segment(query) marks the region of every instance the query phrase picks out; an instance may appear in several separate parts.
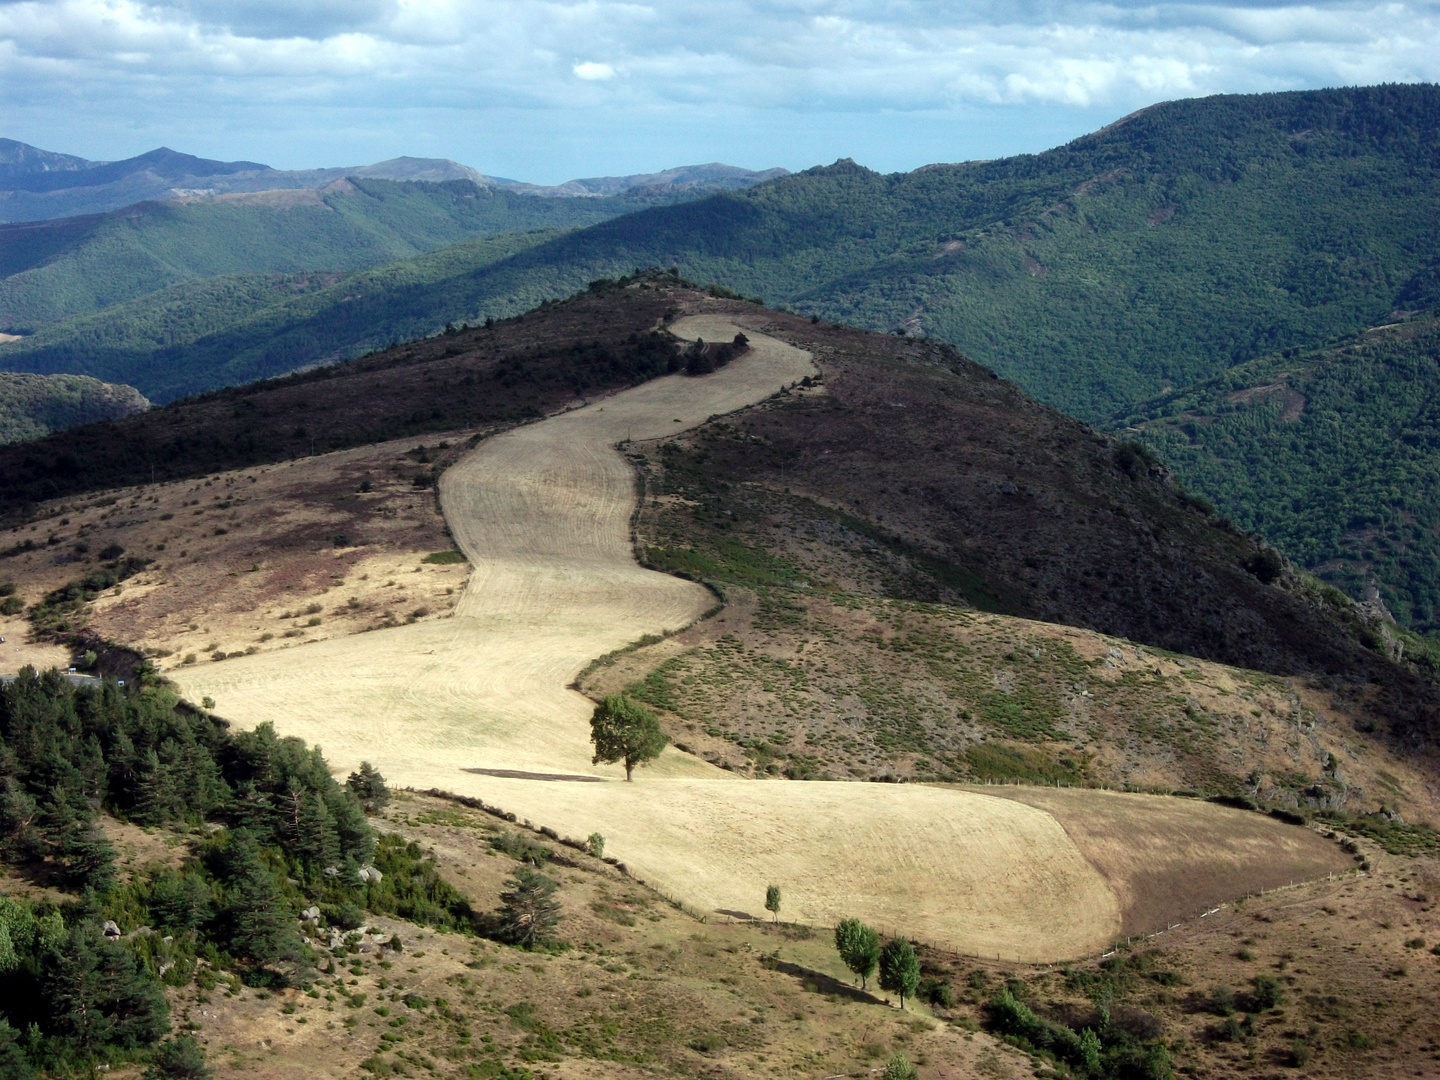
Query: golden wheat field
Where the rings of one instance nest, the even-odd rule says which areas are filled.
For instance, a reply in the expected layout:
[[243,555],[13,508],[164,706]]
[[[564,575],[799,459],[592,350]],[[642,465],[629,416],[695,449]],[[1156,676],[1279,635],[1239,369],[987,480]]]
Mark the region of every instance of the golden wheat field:
[[[1122,868],[1106,875],[1050,809],[973,791],[920,786],[742,780],[671,748],[627,785],[621,769],[590,764],[588,699],[566,687],[588,661],[646,635],[680,629],[715,603],[704,587],[643,569],[634,562],[628,528],[635,503],[633,474],[616,444],[664,437],[763,399],[814,370],[808,354],[745,327],[753,348],[729,366],[703,378],[666,377],[483,442],[441,477],[440,495],[448,526],[474,569],[453,617],[174,671],[172,676],[189,699],[215,698],[217,712],[242,728],[265,722],[322,746],[334,767],[347,771],[368,758],[396,784],[472,795],[572,836],[600,832],[631,871],[701,913],[756,913],[769,883],[782,886],[785,918],[824,926],[847,914],[962,951],[1017,960],[1052,960],[1095,952],[1121,933],[1134,892]],[[1290,844],[1326,846],[1318,836],[1255,819],[1242,862],[1258,866]],[[1233,818],[1208,808],[1188,826],[1203,851],[1224,851]],[[726,341],[739,328],[717,317],[696,316],[674,325],[680,335]],[[1123,831],[1144,833],[1148,805],[1166,822],[1190,812],[1173,799],[1135,803]]]

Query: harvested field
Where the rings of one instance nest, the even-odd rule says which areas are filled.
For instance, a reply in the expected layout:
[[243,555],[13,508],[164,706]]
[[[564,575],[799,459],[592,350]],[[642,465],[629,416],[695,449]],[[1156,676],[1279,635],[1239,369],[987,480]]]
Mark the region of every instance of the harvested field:
[[1121,932],[1126,936],[1153,933],[1244,894],[1341,874],[1353,869],[1353,861],[1334,842],[1305,827],[1287,825],[1260,814],[1192,800],[1103,791],[998,786],[985,789],[986,793],[1032,806],[1051,815],[1115,892],[1123,914]]
[[[704,587],[638,567],[630,551],[629,520],[634,504],[633,474],[614,444],[627,438],[654,438],[754,402],[813,370],[806,353],[758,337],[751,352],[710,377],[668,377],[489,440],[442,476],[440,491],[452,532],[474,568],[455,619],[403,627],[172,673],[189,698],[214,697],[223,716],[246,727],[273,718],[284,731],[321,744],[334,764],[349,769],[364,757],[381,761],[392,779],[417,786],[467,791],[463,769],[474,767],[596,774],[589,760],[589,700],[565,687],[588,660],[650,633],[680,629],[715,604]],[[659,774],[714,775],[714,768],[672,750],[656,766]],[[719,334],[712,319],[677,323],[676,331]]]
[[[1093,953],[1120,933],[1125,915],[1116,893],[1049,813],[976,793],[933,788],[834,784],[744,783],[688,754],[669,749],[634,785],[571,783],[504,776],[504,772],[616,777],[619,767],[598,769],[589,763],[588,699],[565,688],[586,662],[648,634],[679,630],[713,606],[713,596],[697,584],[641,569],[632,558],[629,524],[635,503],[633,473],[615,444],[661,438],[763,398],[814,370],[807,354],[748,329],[754,348],[727,367],[705,378],[668,377],[490,439],[442,475],[440,490],[449,528],[474,569],[454,617],[179,670],[174,674],[188,698],[214,697],[218,712],[243,727],[273,719],[281,731],[321,745],[334,766],[346,771],[368,757],[396,783],[475,795],[533,821],[579,835],[599,830],[633,871],[696,909],[753,911],[772,881],[787,890],[787,916],[824,925],[847,913],[968,953],[1038,961]],[[737,326],[701,316],[677,323],[678,333],[726,341]]]
[[982,794],[917,785],[644,779],[641,783],[592,785],[493,779],[483,786],[486,800],[566,834],[582,837],[599,830],[633,875],[702,914],[742,913],[763,919],[766,884],[781,885],[785,918],[823,928],[851,915],[892,934],[903,934],[971,955],[1039,962],[1090,954],[1109,946],[1122,926],[1122,911],[1111,888],[1049,814]]

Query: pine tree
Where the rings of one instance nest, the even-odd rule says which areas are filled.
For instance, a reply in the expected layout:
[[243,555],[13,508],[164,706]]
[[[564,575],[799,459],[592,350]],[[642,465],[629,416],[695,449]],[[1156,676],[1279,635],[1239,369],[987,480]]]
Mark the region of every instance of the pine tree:
[[295,853],[313,867],[320,868],[335,866],[340,862],[340,844],[334,817],[323,798],[317,793],[312,791],[303,800],[299,825],[299,837]]
[[215,1075],[206,1063],[204,1051],[192,1036],[183,1035],[164,1043],[157,1049],[151,1069],[147,1071],[146,1076],[155,1080],[210,1080]]
[[212,897],[210,888],[198,874],[180,874],[170,871],[161,875],[155,880],[149,905],[152,915],[160,925],[168,929],[181,931],[196,929],[209,920],[212,914]]
[[41,849],[41,839],[35,825],[39,812],[36,802],[25,790],[21,782],[15,776],[0,777],[0,859],[17,862],[35,858]]
[[146,971],[129,949],[118,943],[105,942],[98,950],[102,992],[101,1007],[105,1009],[113,1024],[110,1041],[127,1049],[154,1043],[169,1030],[169,1006],[162,988]]
[[35,1080],[36,1076],[19,1042],[20,1034],[0,1016],[0,1080]]
[[501,893],[502,908],[496,935],[502,941],[528,948],[547,939],[559,919],[560,905],[554,898],[557,882],[533,869],[521,868],[514,877],[506,882],[507,891]]
[[242,831],[231,836],[226,883],[230,892],[231,947],[237,953],[263,966],[302,962],[303,950],[290,912],[286,907],[273,875],[263,861],[252,837]]
[[143,824],[159,824],[171,819],[173,798],[167,769],[163,766],[156,752],[152,748],[142,756],[134,775],[135,799],[133,814],[135,820]]
[[347,789],[337,787],[333,788],[325,803],[333,815],[342,858],[361,864],[368,863],[374,855],[375,834],[368,821],[358,799]]
[[388,803],[390,795],[385,779],[369,761],[362,761],[360,771],[351,773],[346,783],[347,788],[357,797],[367,813],[376,813]]
[[156,1041],[168,1028],[168,1003],[159,985],[149,978],[132,953],[122,945],[104,942],[98,925],[88,920],[74,924],[57,948],[48,953],[41,967],[41,984],[54,1032],[73,1041],[80,1048],[88,1051],[109,1043],[131,1048]]
[[46,957],[42,970],[42,987],[54,1032],[71,1040],[82,1049],[88,1049],[107,1042],[113,1025],[100,1008],[101,988],[96,940],[101,936],[98,927],[89,923],[78,923],[71,927],[62,945]]
[[108,838],[96,823],[92,822],[76,831],[62,841],[59,853],[66,865],[66,882],[77,888],[92,890],[98,894],[108,893],[116,884],[116,852]]

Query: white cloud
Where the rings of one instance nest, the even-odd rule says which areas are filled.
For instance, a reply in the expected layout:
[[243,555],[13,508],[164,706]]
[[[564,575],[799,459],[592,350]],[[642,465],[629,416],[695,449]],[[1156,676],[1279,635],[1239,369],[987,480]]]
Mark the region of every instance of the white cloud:
[[[1018,118],[1035,109],[1110,109],[1115,115],[1165,97],[1363,82],[1440,80],[1440,0],[1310,0],[1300,3],[1015,0],[365,0],[0,0],[0,106],[16,137],[38,102],[65,102],[68,133],[127,110],[133,125],[152,130],[179,119],[220,122],[324,128],[326,110],[382,118],[427,111],[479,118],[504,107],[551,115],[603,108],[681,119],[737,109],[749,115],[938,115],[979,107],[1010,108]],[[576,79],[607,88],[577,93]]]
[[595,62],[581,62],[575,64],[572,69],[575,76],[585,81],[604,81],[613,78],[616,72],[610,64]]

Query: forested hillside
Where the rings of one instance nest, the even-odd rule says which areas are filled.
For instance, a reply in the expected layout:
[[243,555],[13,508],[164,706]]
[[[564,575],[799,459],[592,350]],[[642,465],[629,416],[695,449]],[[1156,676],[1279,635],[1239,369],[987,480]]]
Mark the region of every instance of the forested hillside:
[[1358,596],[1372,583],[1398,619],[1426,632],[1440,629],[1440,418],[1440,322],[1431,313],[1357,335],[1337,347],[1312,351],[1289,350],[1238,366],[1220,378],[1142,406],[1139,433],[1194,488],[1205,493],[1242,526],[1262,532],[1294,558]]
[[359,179],[340,181],[322,190],[275,191],[208,199],[143,203],[104,215],[0,226],[0,327],[26,333],[62,319],[95,312],[178,283],[222,275],[314,271],[345,272],[402,259],[481,235],[589,225],[655,202],[656,195],[582,199],[546,198],[458,181],[443,183],[408,183]]
[[990,162],[935,166],[885,177],[848,162],[678,206],[650,209],[576,232],[469,275],[473,309],[481,309],[547,278],[558,292],[639,265],[678,265],[684,275],[849,324],[938,335],[1065,411],[1097,423],[1164,390],[1211,378],[1233,365],[1281,348],[1314,345],[1373,323],[1385,315],[1440,242],[1440,87],[1397,86],[1189,100],[1158,105],[1056,150]]
[[[295,363],[356,351],[359,341],[399,339],[416,330],[516,310],[639,266],[678,265],[686,276],[854,325],[940,336],[1065,411],[1099,423],[1164,391],[1215,377],[1230,367],[1278,349],[1314,346],[1382,319],[1440,242],[1440,87],[1391,86],[1284,94],[1217,97],[1160,104],[1053,151],[987,162],[935,166],[886,177],[847,162],[678,205],[651,207],[550,241],[501,261],[460,266],[437,288],[387,297],[377,313],[290,355]],[[53,372],[75,355],[37,342],[0,349],[0,364]],[[508,217],[505,228],[565,224]]]
[[47,376],[0,372],[0,444],[30,440],[77,425],[132,415],[149,407],[149,402],[132,387],[105,383],[84,376],[68,375]]
[[[432,333],[441,314],[466,304],[457,294],[457,272],[485,266],[554,237],[553,230],[480,237],[413,258],[351,273],[241,274],[184,282],[103,311],[58,323],[0,351],[0,363],[44,371],[76,371],[135,384],[158,402],[285,373],[321,360],[342,359]],[[533,289],[491,309],[497,317],[518,313],[546,298],[548,292],[538,281]]]
[[[382,777],[367,768],[342,786],[331,776],[320,752],[295,739],[279,739],[269,724],[237,736],[213,716],[179,701],[145,666],[126,688],[111,680],[77,691],[58,672],[24,669],[0,691],[0,868],[43,891],[0,898],[0,1075],[16,1080],[108,1070],[111,1062],[154,1062],[156,1076],[207,1076],[200,1047],[187,1034],[161,1044],[172,1025],[165,989],[197,981],[205,990],[232,979],[254,986],[308,985],[316,976],[317,953],[304,934],[322,921],[297,922],[295,914],[313,903],[323,906],[325,920],[347,929],[359,925],[366,909],[434,924],[476,926],[472,911],[403,840],[376,837],[364,814],[387,797]],[[100,815],[192,836],[183,860],[121,868]]]

